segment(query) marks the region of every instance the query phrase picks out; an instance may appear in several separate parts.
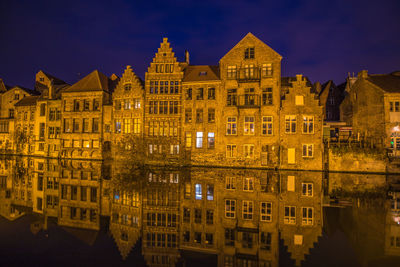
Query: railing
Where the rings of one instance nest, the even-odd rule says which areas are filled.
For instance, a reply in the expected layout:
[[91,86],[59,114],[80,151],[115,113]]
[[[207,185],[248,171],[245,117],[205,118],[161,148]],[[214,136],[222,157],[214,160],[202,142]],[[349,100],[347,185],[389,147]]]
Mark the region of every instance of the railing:
[[256,67],[251,67],[253,68],[240,68],[237,73],[237,80],[240,82],[250,82],[259,81],[261,77],[261,75],[260,68]]
[[242,95],[239,95],[238,98],[237,106],[240,108],[259,108],[261,105],[261,99],[259,95],[253,94],[246,94]]

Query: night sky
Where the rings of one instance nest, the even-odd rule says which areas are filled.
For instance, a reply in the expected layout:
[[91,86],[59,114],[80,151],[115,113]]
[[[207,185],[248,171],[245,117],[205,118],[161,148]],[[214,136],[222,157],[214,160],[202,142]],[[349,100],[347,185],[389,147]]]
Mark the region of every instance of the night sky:
[[9,85],[20,85],[33,88],[35,72],[43,70],[70,83],[74,82],[96,69],[108,75],[115,73],[120,76],[126,65],[130,65],[142,79],[163,37],[168,37],[177,56],[182,62],[185,49],[189,50],[191,64],[203,64],[216,65],[221,57],[250,31],[282,56],[282,74],[286,76],[302,73],[310,78],[312,82],[333,80],[338,84],[344,81],[348,72],[357,72],[365,68],[371,73],[387,73],[400,69],[400,0],[362,1],[323,1],[319,0],[307,1],[286,0],[266,1],[203,0],[194,2],[186,1],[154,1],[144,0],[130,1],[114,0],[104,4],[100,1],[31,1],[1,0],[0,6],[0,77]]

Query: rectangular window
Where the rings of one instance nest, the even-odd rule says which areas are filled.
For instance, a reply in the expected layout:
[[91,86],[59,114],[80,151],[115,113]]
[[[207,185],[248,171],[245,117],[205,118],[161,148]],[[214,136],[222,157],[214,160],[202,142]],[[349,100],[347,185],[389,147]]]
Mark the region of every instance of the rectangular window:
[[114,102],[115,106],[115,110],[121,110],[121,100],[115,100]]
[[40,107],[40,116],[45,116],[46,114],[46,104],[41,104]]
[[261,221],[270,222],[272,221],[272,203],[270,202],[261,202],[260,209],[260,219]]
[[85,133],[89,132],[89,119],[85,118],[83,120],[83,132]]
[[215,109],[213,108],[209,108],[208,111],[208,123],[214,123],[215,121]]
[[192,100],[192,88],[188,88],[186,91],[185,97],[186,99],[184,100]]
[[272,76],[272,64],[270,63],[266,63],[268,64],[262,64],[262,75],[265,77]]
[[191,123],[192,121],[192,109],[190,108],[186,108],[185,111],[185,123]]
[[290,192],[295,192],[295,176],[289,175],[287,179],[287,191]]
[[130,133],[131,131],[131,119],[124,119],[123,122],[123,133]]
[[226,147],[226,157],[229,158],[236,158],[237,156],[237,146],[234,144],[228,144]]
[[211,149],[215,147],[215,134],[213,132],[209,132],[208,135],[208,148]]
[[73,119],[73,131],[74,133],[79,132],[79,120],[77,119]]
[[80,111],[80,101],[75,99],[74,102],[74,111],[76,112]]
[[40,139],[44,139],[45,133],[45,123],[40,123],[39,126],[40,126],[39,133],[39,137]]
[[89,111],[89,105],[90,107],[89,100],[85,99],[84,102],[84,106],[83,104],[84,109],[82,110],[86,111]]
[[207,200],[211,200],[210,201],[214,200],[214,186],[212,185],[207,185]]
[[244,177],[243,180],[243,191],[253,191],[254,189],[254,178],[252,177]]
[[213,223],[213,214],[214,214],[213,210],[207,210],[206,213],[206,223],[210,225],[214,224]]
[[295,98],[295,105],[302,105],[300,106],[304,105],[304,96],[300,95],[296,95]]
[[247,144],[243,145],[244,152],[243,153],[245,154],[243,154],[245,158],[254,158],[254,145],[252,144]]
[[225,202],[225,217],[228,218],[235,218],[236,216],[236,200],[226,199]]
[[292,206],[285,206],[284,209],[284,223],[287,224],[295,224],[296,222],[296,207]]
[[313,225],[313,208],[311,207],[303,207],[302,210],[302,225]]
[[228,89],[227,94],[227,106],[236,106],[237,104],[237,89]]
[[203,109],[196,109],[196,123],[202,123],[203,121]]
[[131,108],[131,103],[129,99],[125,99],[124,102],[124,110],[130,110]]
[[302,183],[302,196],[308,196],[312,197],[313,195],[313,183]]
[[242,211],[243,219],[246,220],[252,220],[253,218],[253,201],[246,201],[244,200],[242,204]]
[[197,92],[196,97],[197,100],[203,100],[203,88],[199,88],[195,91]]
[[227,78],[229,79],[236,78],[236,75],[237,71],[236,66],[228,66],[227,69]]
[[262,119],[262,127],[261,132],[262,130],[262,135],[272,135],[273,133],[273,117],[271,116],[263,116]]
[[200,184],[195,184],[195,199],[197,200],[201,200],[202,198],[202,185]]
[[273,103],[273,95],[272,88],[264,88],[262,94],[262,105],[272,105]]
[[208,99],[211,100],[215,100],[215,88],[208,88]]
[[121,121],[118,121],[118,119],[115,123],[115,132],[117,133],[121,133],[121,129],[122,129],[121,125]]
[[236,177],[226,177],[225,186],[226,189],[229,190],[235,190],[236,188]]
[[[233,229],[225,229],[225,245],[228,246],[234,246],[235,240],[235,230]],[[234,264],[230,265],[233,266],[233,265]]]
[[133,133],[136,134],[140,134],[141,132],[141,119],[139,118],[134,118],[133,121]]
[[100,101],[96,99],[94,99],[93,102],[93,111],[96,111],[100,110]]
[[247,59],[254,59],[255,57],[255,48],[253,47],[249,47],[251,48],[246,48],[245,51],[244,58]]
[[99,119],[97,118],[93,118],[92,123],[92,132],[94,133],[98,133],[99,131]]
[[185,135],[185,142],[186,148],[191,148],[192,144],[192,136],[191,132],[186,132]]
[[255,118],[251,116],[245,116],[244,121],[244,135],[254,135],[254,130],[255,126],[254,120],[255,122]]
[[91,187],[90,190],[90,201],[93,202],[97,202],[97,188],[93,187]]
[[237,118],[235,117],[228,117],[227,120],[227,129],[226,134],[229,135],[236,135],[237,133]]
[[285,118],[285,132],[288,133],[296,133],[296,116],[294,115],[286,115]]
[[314,133],[314,116],[303,116],[303,133],[311,134]]
[[202,217],[202,210],[200,209],[196,209],[194,210],[194,214],[195,220],[194,218],[195,223],[201,223]]
[[303,158],[312,158],[313,156],[313,144],[303,144],[303,154],[302,152]]
[[273,235],[269,232],[261,232],[260,244],[260,248],[265,250],[270,251],[271,249],[271,235]]
[[183,222],[188,223],[190,223],[190,210],[189,208],[185,208],[184,206],[183,211]]
[[196,148],[202,148],[203,146],[203,132],[197,132],[196,135]]

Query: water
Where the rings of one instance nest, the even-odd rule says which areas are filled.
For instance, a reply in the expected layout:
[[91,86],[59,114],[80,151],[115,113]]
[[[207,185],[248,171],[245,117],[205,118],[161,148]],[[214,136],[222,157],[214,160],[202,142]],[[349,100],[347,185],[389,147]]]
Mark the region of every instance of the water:
[[140,167],[125,163],[67,160],[63,161],[24,157],[20,158],[3,158],[0,163],[0,265],[5,266],[84,265],[147,266],[400,266],[400,246],[399,205],[396,178],[381,175],[327,174],[317,172],[299,172],[235,169],[203,168],[186,168],[147,166]]

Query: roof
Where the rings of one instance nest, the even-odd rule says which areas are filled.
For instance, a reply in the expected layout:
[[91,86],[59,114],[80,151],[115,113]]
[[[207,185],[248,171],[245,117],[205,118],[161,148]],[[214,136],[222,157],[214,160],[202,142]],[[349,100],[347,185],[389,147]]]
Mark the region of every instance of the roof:
[[53,84],[66,84],[66,82],[54,76],[43,71],[40,71],[50,79],[48,80],[53,80]]
[[367,80],[379,87],[383,90],[388,93],[400,93],[400,71],[396,71],[389,74],[374,74],[368,75],[368,76]]
[[189,65],[185,70],[184,79],[183,77],[183,82],[202,81],[211,81],[220,80],[219,75],[219,70],[218,66],[202,65]]
[[18,89],[22,90],[31,95],[40,95],[40,92],[39,92],[35,90],[30,89],[20,86],[15,86],[11,88],[8,90],[14,89]]
[[64,90],[63,92],[76,92],[97,91],[104,91],[108,92],[112,91],[114,83],[105,75],[97,70],[94,70],[94,71],[83,78],[74,84],[70,87]]
[[25,97],[15,104],[15,106],[31,106],[36,105],[36,103],[38,99],[41,96],[37,96],[37,95],[35,96],[27,96]]
[[0,93],[5,92],[11,88],[11,87],[5,84],[2,78],[0,78]]

